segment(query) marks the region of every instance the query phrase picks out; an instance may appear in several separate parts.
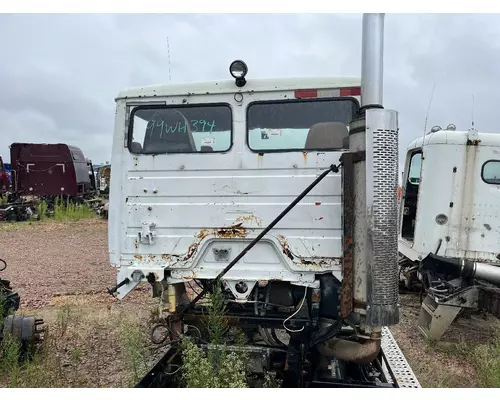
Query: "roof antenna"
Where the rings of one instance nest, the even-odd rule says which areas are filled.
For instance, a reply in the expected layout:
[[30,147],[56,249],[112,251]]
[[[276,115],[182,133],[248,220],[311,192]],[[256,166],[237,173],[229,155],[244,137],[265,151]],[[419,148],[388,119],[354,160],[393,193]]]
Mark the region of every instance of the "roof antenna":
[[472,129],[474,129],[474,113],[475,103],[474,94],[472,94]]
[[169,42],[169,38],[167,35],[167,47],[168,57],[169,75],[169,82],[171,85],[171,64],[170,51]]
[[424,129],[424,138],[425,138],[427,130],[428,117],[429,115],[430,110],[436,84],[434,83],[428,107],[425,120]]

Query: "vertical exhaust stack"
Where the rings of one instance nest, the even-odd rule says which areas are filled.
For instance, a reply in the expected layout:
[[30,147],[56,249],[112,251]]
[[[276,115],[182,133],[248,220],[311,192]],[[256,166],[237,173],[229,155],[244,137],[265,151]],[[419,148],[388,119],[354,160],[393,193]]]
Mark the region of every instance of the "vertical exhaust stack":
[[383,63],[384,41],[384,14],[363,14],[362,44],[361,91],[361,107],[374,107],[382,108],[383,96]]
[[362,86],[360,115],[350,125],[350,152],[363,154],[353,166],[354,194],[353,215],[353,237],[354,241],[353,260],[353,309],[361,315],[361,328],[367,333],[371,332],[376,337],[380,332],[382,326],[389,326],[399,323],[398,263],[397,205],[398,171],[398,115],[396,111],[383,109],[383,64],[384,14],[364,14],[363,19],[362,50]]

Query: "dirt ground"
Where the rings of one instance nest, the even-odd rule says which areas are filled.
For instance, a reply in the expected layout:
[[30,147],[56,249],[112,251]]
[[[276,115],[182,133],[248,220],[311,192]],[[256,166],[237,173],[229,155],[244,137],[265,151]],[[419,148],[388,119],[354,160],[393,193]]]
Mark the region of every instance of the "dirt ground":
[[422,386],[423,387],[481,387],[475,368],[470,361],[452,346],[456,344],[476,345],[488,343],[498,327],[496,317],[474,315],[467,318],[457,318],[444,335],[439,343],[433,344],[423,338],[417,328],[417,324],[420,311],[419,295],[401,295],[400,301],[401,307],[401,317],[400,324],[390,329]]
[[[73,379],[86,386],[124,386],[130,382],[130,371],[123,367],[127,361],[120,351],[117,326],[124,320],[135,322],[146,329],[148,319],[157,300],[152,298],[148,286],[135,291],[123,301],[119,301],[107,294],[106,289],[115,285],[115,270],[109,266],[107,250],[107,223],[101,220],[66,223],[42,223],[7,225],[0,225],[0,257],[8,262],[8,269],[1,273],[2,278],[11,280],[12,285],[21,297],[21,313],[41,316],[50,328],[60,323],[60,307],[71,307],[72,336],[68,334],[60,351],[69,357],[77,346],[81,350],[78,370],[68,372],[69,380]],[[401,324],[391,329],[405,355],[423,387],[471,387],[479,385],[474,367],[457,353],[450,352],[445,348],[427,343],[420,335],[416,328],[420,306],[418,296],[404,294],[401,298],[402,312]],[[462,318],[456,321],[443,340],[454,342],[460,341],[485,342],[491,337],[494,322],[492,316],[485,320],[479,316],[474,316],[469,319]],[[60,368],[72,368],[69,361]]]

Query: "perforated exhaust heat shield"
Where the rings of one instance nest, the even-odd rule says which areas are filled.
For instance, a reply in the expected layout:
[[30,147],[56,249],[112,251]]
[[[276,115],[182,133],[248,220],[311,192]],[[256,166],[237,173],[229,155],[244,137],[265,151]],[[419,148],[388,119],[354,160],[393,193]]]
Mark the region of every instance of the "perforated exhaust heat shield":
[[366,240],[366,263],[367,325],[374,326],[389,326],[399,323],[398,254],[398,204],[397,199],[398,177],[398,113],[392,110],[376,109],[366,110]]

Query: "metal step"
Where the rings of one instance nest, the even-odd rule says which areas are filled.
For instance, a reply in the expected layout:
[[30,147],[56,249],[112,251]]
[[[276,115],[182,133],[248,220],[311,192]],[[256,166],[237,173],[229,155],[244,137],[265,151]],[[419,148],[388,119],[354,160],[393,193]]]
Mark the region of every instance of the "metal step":
[[[382,341],[381,346],[388,365],[390,369],[390,371],[385,371],[386,374],[390,383],[395,383],[401,388],[421,388],[417,378],[411,368],[390,331],[387,327],[382,327]],[[390,379],[390,372],[392,372],[396,382]]]
[[425,310],[429,315],[433,315],[437,307],[435,305],[434,307],[424,302],[421,304],[421,308]]
[[458,314],[461,308],[453,304],[443,304],[437,303],[432,295],[427,295],[421,305],[419,318],[417,326],[423,337],[430,340],[437,341],[441,339],[441,338]]
[[423,337],[427,339],[430,339],[430,332],[428,328],[423,326],[417,326],[418,329]]

